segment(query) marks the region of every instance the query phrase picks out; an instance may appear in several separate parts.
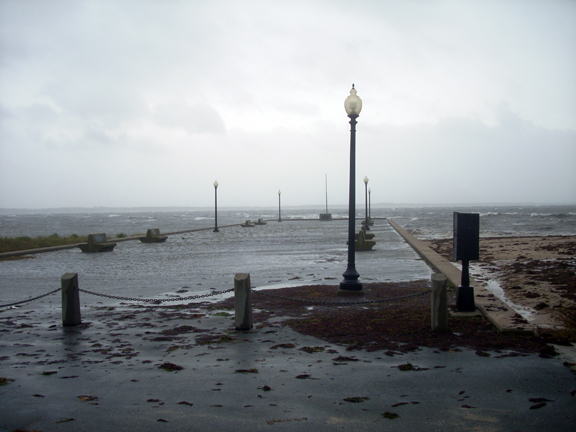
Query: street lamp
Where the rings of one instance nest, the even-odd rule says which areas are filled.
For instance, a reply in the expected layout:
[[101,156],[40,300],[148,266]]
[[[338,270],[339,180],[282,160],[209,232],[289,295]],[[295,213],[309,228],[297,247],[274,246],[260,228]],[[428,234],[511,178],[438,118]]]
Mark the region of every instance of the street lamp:
[[349,191],[348,251],[348,263],[346,271],[343,274],[344,280],[340,283],[338,294],[343,295],[362,294],[362,284],[358,281],[359,275],[355,267],[355,139],[357,119],[362,108],[362,102],[358,95],[353,83],[350,95],[346,98],[344,106],[347,114],[350,119],[351,130],[350,141],[350,168]]
[[368,206],[368,192],[367,187],[369,180],[367,176],[366,175],[364,179],[365,187],[365,228],[366,230],[370,230],[369,225]]
[[217,220],[218,219],[217,214],[217,194],[218,182],[216,181],[214,182],[215,194],[215,227],[213,231],[214,232],[219,232]]
[[371,190],[369,187],[368,191],[369,203],[368,209],[369,207],[369,220],[371,220]]
[[278,222],[282,222],[281,215],[281,192],[282,191],[278,190],[279,204],[279,215]]

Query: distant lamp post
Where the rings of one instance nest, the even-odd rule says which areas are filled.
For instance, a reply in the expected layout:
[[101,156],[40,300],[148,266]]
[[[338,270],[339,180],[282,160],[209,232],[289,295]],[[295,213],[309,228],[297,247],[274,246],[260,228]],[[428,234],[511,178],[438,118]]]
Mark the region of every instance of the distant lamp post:
[[370,230],[369,225],[368,206],[368,189],[367,187],[369,180],[367,176],[366,175],[364,179],[365,187],[365,228],[366,230]]
[[344,280],[340,283],[338,294],[345,295],[362,294],[362,284],[358,281],[359,275],[355,267],[355,139],[357,119],[362,108],[362,102],[358,95],[353,83],[350,95],[346,98],[344,106],[347,114],[350,119],[351,130],[350,139],[350,168],[349,191],[348,252],[348,262],[346,271],[343,274]]
[[368,200],[369,204],[368,209],[369,207],[369,215],[368,217],[370,221],[371,219],[371,190],[369,187],[368,192],[368,198],[369,198]]
[[279,204],[279,215],[278,222],[282,222],[281,215],[281,192],[282,191],[278,190]]
[[214,232],[219,232],[218,225],[217,205],[217,194],[218,182],[216,181],[214,182],[215,194],[215,227],[213,231]]

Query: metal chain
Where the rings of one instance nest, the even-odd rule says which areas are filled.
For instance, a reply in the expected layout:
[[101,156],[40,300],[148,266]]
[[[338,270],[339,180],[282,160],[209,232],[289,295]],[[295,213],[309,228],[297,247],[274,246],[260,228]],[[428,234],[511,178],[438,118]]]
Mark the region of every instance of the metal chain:
[[[377,300],[370,300],[347,302],[333,302],[321,300],[307,299],[284,296],[273,294],[259,290],[252,290],[252,292],[270,297],[292,301],[296,301],[308,303],[338,306],[347,305],[370,304],[389,302],[422,295],[430,293],[431,289],[424,292],[389,298]],[[216,291],[207,294],[184,297],[176,297],[165,299],[159,299],[137,298],[116,296],[107,294],[98,293],[88,290],[80,289],[78,291],[97,296],[126,301],[151,302],[159,303],[164,302],[181,301],[192,300],[225,294],[234,291],[234,288],[226,290]],[[13,303],[2,305],[0,307],[10,307],[26,303],[43,298],[61,291],[61,288],[59,288],[39,296]]]
[[32,298],[24,300],[9,304],[1,305],[0,306],[1,307],[10,307],[40,299],[44,297],[46,297],[55,293],[61,290],[61,288],[59,288],[39,296]]
[[[80,292],[118,300],[148,302],[165,302],[178,301],[191,300],[223,294],[234,291],[234,288],[226,290],[216,291],[201,295],[197,295],[185,297],[177,297],[165,299],[148,299],[125,297],[111,295],[99,293],[83,289],[79,289]],[[32,298],[4,305],[0,305],[0,307],[10,307],[26,303],[43,298],[61,291],[61,287],[42,295]]]
[[401,296],[377,300],[372,300],[344,302],[332,302],[320,300],[307,299],[284,296],[269,293],[257,290],[253,290],[253,292],[267,296],[286,300],[295,301],[318,304],[337,306],[355,305],[362,304],[371,304],[389,302],[402,299],[419,296],[430,293],[431,289],[423,292]]
[[209,297],[218,295],[234,291],[234,288],[228,290],[216,291],[201,295],[197,295],[185,297],[176,297],[165,299],[158,299],[136,298],[116,296],[107,294],[98,293],[91,291],[83,289],[79,289],[79,291],[89,294],[97,296],[109,298],[119,300],[130,301],[149,302],[153,302],[157,303],[162,302],[181,301],[190,300]]

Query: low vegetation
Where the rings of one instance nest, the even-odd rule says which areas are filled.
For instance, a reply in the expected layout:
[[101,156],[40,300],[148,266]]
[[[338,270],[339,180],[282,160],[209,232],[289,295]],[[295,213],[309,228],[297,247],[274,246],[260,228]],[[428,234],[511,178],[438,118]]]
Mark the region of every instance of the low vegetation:
[[[53,234],[48,236],[40,236],[32,237],[28,236],[10,237],[0,237],[0,253],[35,249],[40,248],[69,245],[79,243],[85,243],[89,236],[80,236],[76,234],[72,234],[68,236],[61,236],[56,233]],[[115,238],[125,238],[129,236],[125,233],[118,233]],[[139,236],[143,234],[135,234],[132,236]]]
[[49,236],[43,236],[31,237],[27,236],[11,237],[0,237],[0,253],[49,247],[65,245],[86,242],[87,240],[87,236],[79,236],[75,234],[68,236],[61,236],[55,233]]

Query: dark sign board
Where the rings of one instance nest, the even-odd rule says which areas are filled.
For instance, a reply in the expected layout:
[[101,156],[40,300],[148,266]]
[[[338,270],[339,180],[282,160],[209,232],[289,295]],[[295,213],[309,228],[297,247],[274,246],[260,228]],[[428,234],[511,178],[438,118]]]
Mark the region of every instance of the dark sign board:
[[479,214],[475,213],[462,213],[454,212],[453,217],[454,217],[453,226],[454,234],[453,257],[456,261],[463,260],[461,261],[479,260]]

